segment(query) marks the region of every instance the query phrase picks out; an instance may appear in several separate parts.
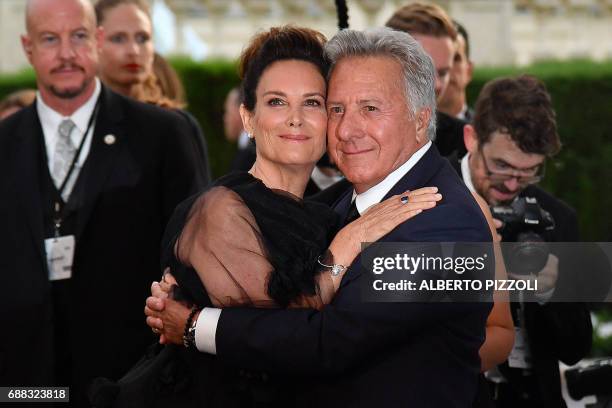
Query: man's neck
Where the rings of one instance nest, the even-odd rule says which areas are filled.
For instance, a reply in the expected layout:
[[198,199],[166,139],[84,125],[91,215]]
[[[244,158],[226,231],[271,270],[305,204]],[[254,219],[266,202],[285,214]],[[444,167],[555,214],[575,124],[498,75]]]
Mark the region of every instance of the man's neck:
[[413,155],[424,147],[429,143],[429,139],[417,145],[411,153],[404,158],[399,160],[386,175],[375,180],[370,180],[365,183],[360,183],[354,182],[353,185],[354,189],[357,194],[361,194],[367,191],[383,182],[388,176],[396,171],[407,163],[411,159]]
[[84,90],[78,95],[72,98],[62,98],[57,96],[42,86],[39,86],[40,95],[46,105],[63,116],[70,116],[88,101],[94,93],[96,86],[96,81],[92,80]]
[[445,104],[439,103],[438,109],[443,112],[453,117],[457,117],[461,113],[463,109],[466,104],[466,97],[465,93],[459,93],[458,97],[449,102]]

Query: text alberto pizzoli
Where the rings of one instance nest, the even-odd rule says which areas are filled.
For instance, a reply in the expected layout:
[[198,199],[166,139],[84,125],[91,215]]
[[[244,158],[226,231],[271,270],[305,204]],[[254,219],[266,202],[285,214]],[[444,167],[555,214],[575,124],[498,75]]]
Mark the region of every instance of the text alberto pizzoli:
[[[537,279],[431,279],[418,282],[402,279],[392,282],[386,282],[381,279],[377,279],[372,282],[373,290],[380,291],[477,291],[484,290],[507,291],[537,291]],[[481,257],[428,257],[423,254],[419,257],[398,254],[393,257],[377,257],[373,259],[372,271],[376,276],[388,271],[394,271],[409,272],[412,276],[419,271],[438,270],[451,271],[460,276],[467,271],[482,271],[485,267],[486,253]]]

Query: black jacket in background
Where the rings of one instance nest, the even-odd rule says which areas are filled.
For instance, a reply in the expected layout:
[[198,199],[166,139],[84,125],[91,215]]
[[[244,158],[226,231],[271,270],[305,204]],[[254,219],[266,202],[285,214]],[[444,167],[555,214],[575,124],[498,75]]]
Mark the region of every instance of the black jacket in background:
[[[67,295],[61,300],[70,306],[63,319],[70,322],[70,332],[56,333],[57,312],[54,308],[55,289],[48,279],[44,243],[46,230],[42,195],[49,177],[43,135],[35,104],[0,122],[0,212],[0,272],[5,290],[0,299],[0,327],[4,327],[0,342],[0,386],[70,386],[70,396],[73,406],[85,406],[84,391],[91,379],[98,376],[118,378],[141,356],[145,346],[156,340],[143,319],[143,300],[149,295],[151,281],[160,279],[159,263],[161,238],[167,222],[177,204],[204,186],[208,176],[201,152],[188,122],[178,113],[134,101],[102,87],[99,113],[96,122],[90,150],[67,206],[74,210],[74,231],[76,242],[72,280],[64,282]],[[69,360],[56,361],[54,335],[58,336],[72,354]],[[59,366],[72,373],[70,384],[57,384],[55,376]]]

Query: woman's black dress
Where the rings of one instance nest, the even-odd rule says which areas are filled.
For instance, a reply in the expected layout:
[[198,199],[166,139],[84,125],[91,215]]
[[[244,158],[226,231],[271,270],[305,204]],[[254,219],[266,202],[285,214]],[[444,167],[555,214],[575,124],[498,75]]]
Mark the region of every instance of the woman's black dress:
[[[205,191],[187,200],[178,206],[166,230],[162,248],[162,270],[169,266],[179,285],[178,297],[197,306],[322,307],[334,295],[326,274],[321,274],[315,259],[325,251],[337,228],[337,216],[328,206],[299,199],[284,191],[272,190],[248,173],[239,171],[220,178]],[[141,361],[116,384],[100,381],[94,386],[93,398],[100,406],[133,407],[218,407],[290,406],[295,380],[274,378],[265,373],[256,373],[225,365],[214,356],[181,347],[154,345]],[[103,400],[114,401],[106,405]]]

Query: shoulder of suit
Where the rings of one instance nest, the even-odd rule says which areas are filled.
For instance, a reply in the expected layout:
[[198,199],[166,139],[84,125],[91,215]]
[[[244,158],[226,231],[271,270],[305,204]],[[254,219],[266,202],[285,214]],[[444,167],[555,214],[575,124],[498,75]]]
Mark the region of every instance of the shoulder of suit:
[[15,133],[15,129],[19,127],[23,124],[33,120],[36,113],[35,103],[16,112],[3,120],[0,121],[0,138],[4,144],[4,140],[12,138],[18,138],[20,137],[19,133]]
[[153,104],[142,102],[108,90],[108,94],[112,104],[117,103],[121,104],[128,117],[132,118],[137,117],[146,119],[146,122],[154,124],[166,122],[168,121],[173,122],[187,123],[187,118],[174,110],[160,107]]

